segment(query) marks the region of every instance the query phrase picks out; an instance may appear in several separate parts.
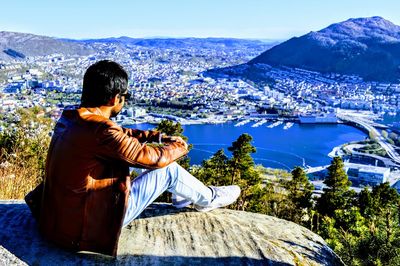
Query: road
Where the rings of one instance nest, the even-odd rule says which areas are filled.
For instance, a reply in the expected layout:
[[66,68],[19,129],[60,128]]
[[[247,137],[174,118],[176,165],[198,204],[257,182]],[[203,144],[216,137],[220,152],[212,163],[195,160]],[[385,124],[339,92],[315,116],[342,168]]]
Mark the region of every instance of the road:
[[366,129],[368,132],[372,132],[372,134],[380,145],[387,153],[388,155],[395,163],[400,164],[400,156],[395,150],[393,146],[389,143],[387,141],[377,129],[373,126],[370,124],[374,122],[373,121],[369,121],[365,119],[353,116],[347,115],[343,113],[338,113],[337,115],[339,119],[355,123]]

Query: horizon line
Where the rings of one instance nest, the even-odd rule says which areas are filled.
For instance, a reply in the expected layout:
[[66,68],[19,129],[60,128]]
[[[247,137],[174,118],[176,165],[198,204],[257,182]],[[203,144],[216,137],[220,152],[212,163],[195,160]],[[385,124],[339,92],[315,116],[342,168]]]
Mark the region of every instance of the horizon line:
[[289,37],[282,38],[248,37],[242,37],[220,36],[193,36],[195,35],[189,36],[158,35],[146,36],[140,36],[134,37],[126,35],[119,35],[100,37],[63,37],[51,35],[47,35],[43,33],[35,33],[23,31],[7,30],[0,30],[0,32],[16,33],[21,34],[28,34],[45,37],[48,37],[56,39],[76,40],[78,41],[93,40],[119,38],[142,39],[226,39],[249,40],[254,40],[272,42],[281,42],[297,36],[293,35]]

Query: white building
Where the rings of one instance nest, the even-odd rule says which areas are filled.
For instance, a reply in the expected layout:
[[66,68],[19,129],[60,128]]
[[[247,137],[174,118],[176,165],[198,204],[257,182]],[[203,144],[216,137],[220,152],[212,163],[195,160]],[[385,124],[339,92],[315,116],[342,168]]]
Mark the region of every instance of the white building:
[[135,117],[145,116],[146,114],[146,109],[142,108],[136,108],[132,110],[132,116]]
[[359,164],[351,163],[345,163],[345,169],[348,175],[350,181],[357,183],[372,185],[377,185],[381,183],[387,182],[390,174],[390,168],[379,167],[375,166]]

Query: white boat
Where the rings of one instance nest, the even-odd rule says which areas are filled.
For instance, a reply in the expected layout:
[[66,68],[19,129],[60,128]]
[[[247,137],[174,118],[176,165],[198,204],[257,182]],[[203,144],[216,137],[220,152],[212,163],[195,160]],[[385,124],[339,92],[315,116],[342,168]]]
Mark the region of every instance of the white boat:
[[258,127],[266,123],[268,121],[265,119],[262,120],[252,125],[251,127]]
[[241,121],[234,125],[235,127],[242,126],[250,122],[250,119],[245,120]]
[[292,127],[294,123],[292,122],[287,122],[284,127],[284,130],[286,130]]
[[277,126],[278,126],[284,122],[281,121],[277,121],[272,124],[266,127],[270,128],[273,128]]

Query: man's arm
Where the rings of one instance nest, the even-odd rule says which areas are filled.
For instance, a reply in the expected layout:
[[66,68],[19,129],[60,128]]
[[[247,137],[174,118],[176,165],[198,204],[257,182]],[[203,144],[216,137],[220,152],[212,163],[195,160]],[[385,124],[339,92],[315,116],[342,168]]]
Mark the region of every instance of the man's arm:
[[187,150],[188,148],[188,144],[179,136],[172,136],[162,135],[161,139],[161,143],[166,143],[177,142],[182,144]]
[[182,144],[187,148],[187,144],[181,137],[177,136],[168,136],[158,131],[154,131],[152,130],[146,131],[135,129],[126,128],[122,128],[123,132],[129,136],[132,137],[137,138],[141,143],[146,142],[152,143],[150,142],[165,143],[178,142]]
[[187,154],[187,144],[179,137],[171,137],[164,139],[166,140],[165,145],[159,146],[150,146],[140,142],[137,138],[125,134],[123,129],[115,124],[105,123],[99,128],[97,133],[98,147],[98,153],[100,157],[119,159],[125,161],[130,165],[153,169],[163,167],[173,162]]
[[163,134],[162,133],[158,131],[148,130],[147,131],[136,129],[126,128],[122,128],[123,132],[129,136],[138,139],[140,143],[147,142],[160,142]]

